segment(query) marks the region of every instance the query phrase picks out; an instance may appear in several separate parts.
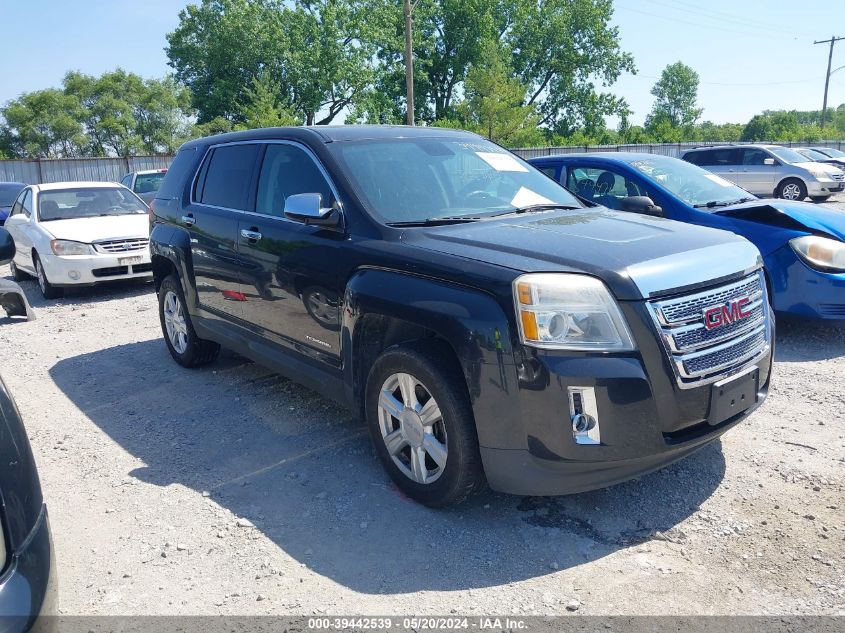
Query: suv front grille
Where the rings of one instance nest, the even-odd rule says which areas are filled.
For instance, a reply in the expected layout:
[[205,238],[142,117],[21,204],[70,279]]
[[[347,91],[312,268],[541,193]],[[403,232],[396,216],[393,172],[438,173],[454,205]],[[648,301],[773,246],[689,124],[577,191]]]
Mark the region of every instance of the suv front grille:
[[[671,360],[680,386],[686,388],[708,383],[734,373],[755,362],[770,349],[769,306],[762,272],[758,271],[737,282],[706,291],[670,299],[653,301],[648,304],[660,333],[663,344]],[[732,319],[718,311],[724,307],[730,315],[732,305],[739,300],[747,300],[743,306],[744,318]],[[719,324],[709,330],[705,325],[705,313],[715,310]]]
[[832,174],[832,178],[834,181],[838,181],[840,182],[845,181],[845,173],[834,173],[836,174]]
[[130,239],[111,240],[94,243],[94,247],[100,252],[105,253],[118,253],[142,250],[148,248],[149,240],[145,238],[132,238]]

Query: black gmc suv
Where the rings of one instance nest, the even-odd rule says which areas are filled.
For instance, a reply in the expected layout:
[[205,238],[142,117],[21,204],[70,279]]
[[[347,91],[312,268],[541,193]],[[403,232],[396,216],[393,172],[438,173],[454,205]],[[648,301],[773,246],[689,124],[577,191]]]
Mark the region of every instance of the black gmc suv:
[[768,390],[774,330],[759,253],[752,244],[731,234],[646,216],[585,207],[569,192],[507,151],[471,133],[429,128],[351,126],[254,130],[191,141],[181,148],[152,205],[151,251],[164,338],[174,360],[188,368],[213,361],[222,344],[362,413],[378,455],[395,483],[412,497],[432,507],[456,502],[486,485],[510,493],[540,495],[566,494],[609,485],[656,469],[692,453],[740,421],[762,402]]

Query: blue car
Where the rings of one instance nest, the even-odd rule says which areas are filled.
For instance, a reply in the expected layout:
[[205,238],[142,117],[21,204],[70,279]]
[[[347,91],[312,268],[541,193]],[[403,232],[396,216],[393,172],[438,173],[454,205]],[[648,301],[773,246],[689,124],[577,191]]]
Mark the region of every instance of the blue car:
[[529,160],[533,165],[584,199],[609,208],[661,216],[673,220],[731,231],[751,241],[763,255],[772,303],[776,313],[838,321],[845,320],[845,212],[827,206],[777,199],[760,199],[719,176],[679,159],[649,154],[608,152],[544,157]]
[[27,184],[14,182],[0,182],[0,226],[3,226],[18,195]]

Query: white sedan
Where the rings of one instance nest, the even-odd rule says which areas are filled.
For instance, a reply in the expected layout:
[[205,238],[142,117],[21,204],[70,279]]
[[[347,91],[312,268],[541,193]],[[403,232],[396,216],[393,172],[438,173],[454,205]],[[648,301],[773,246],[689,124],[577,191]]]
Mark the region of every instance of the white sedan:
[[105,182],[64,182],[29,186],[20,193],[11,210],[5,226],[15,241],[16,255],[10,265],[16,281],[34,275],[46,299],[60,297],[64,287],[92,285],[106,281],[153,277],[149,249],[149,224],[146,204],[124,186]]

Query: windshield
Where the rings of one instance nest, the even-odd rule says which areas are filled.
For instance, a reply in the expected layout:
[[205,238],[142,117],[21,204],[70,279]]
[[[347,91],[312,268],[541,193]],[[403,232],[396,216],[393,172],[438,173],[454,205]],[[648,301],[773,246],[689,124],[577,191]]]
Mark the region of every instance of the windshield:
[[343,166],[370,210],[386,223],[421,222],[443,218],[474,217],[501,213],[535,205],[582,206],[573,195],[549,178],[509,152],[483,139],[445,138],[429,139],[399,139],[333,143],[329,147]]
[[800,153],[808,158],[813,161],[820,161],[824,162],[830,158],[820,152],[810,149],[803,149],[798,151]]
[[146,213],[148,209],[144,203],[126,189],[115,187],[99,187],[95,188],[80,188],[43,191],[39,195],[38,204],[39,220],[46,221],[64,219],[122,215]]
[[798,152],[791,149],[780,147],[768,147],[767,150],[776,156],[785,163],[790,164],[808,162],[809,159]]
[[139,174],[136,178],[134,189],[135,193],[150,193],[157,192],[166,174],[161,172],[145,174]]
[[10,207],[14,204],[15,200],[25,185],[17,183],[11,183],[7,184],[0,184],[0,207]]
[[830,157],[839,158],[845,157],[845,152],[836,149],[830,148],[820,148],[819,152],[824,154]]
[[705,206],[709,204],[715,206],[723,206],[743,200],[755,198],[751,194],[717,175],[679,159],[656,157],[652,159],[634,161],[630,165],[655,183],[661,186],[688,204],[695,206]]

